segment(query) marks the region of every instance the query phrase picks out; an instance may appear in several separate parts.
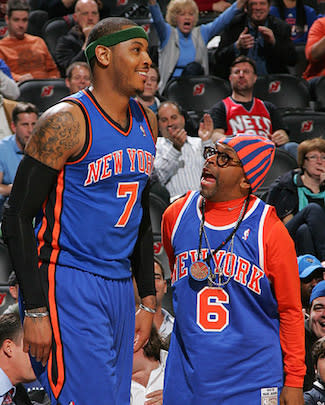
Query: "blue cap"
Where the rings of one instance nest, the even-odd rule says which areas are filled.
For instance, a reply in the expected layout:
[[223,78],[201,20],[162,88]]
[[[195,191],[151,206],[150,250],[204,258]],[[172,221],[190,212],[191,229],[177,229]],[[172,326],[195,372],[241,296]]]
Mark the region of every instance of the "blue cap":
[[311,305],[313,300],[319,297],[325,297],[325,280],[323,280],[316,284],[311,293],[310,299],[309,302]]
[[325,270],[320,262],[315,256],[308,254],[300,256],[299,256],[297,260],[298,261],[299,275],[300,279],[302,279],[306,278],[314,272],[315,270],[320,269]]

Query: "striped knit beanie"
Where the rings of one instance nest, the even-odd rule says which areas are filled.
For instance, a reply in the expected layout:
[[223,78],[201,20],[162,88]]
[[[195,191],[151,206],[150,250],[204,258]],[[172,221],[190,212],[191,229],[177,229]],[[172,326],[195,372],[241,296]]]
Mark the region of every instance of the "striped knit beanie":
[[243,169],[248,180],[251,186],[252,192],[255,192],[262,184],[268,171],[272,164],[275,152],[275,146],[273,142],[264,137],[247,135],[236,135],[238,136],[226,137],[219,140],[218,143],[226,144],[234,149],[243,166]]

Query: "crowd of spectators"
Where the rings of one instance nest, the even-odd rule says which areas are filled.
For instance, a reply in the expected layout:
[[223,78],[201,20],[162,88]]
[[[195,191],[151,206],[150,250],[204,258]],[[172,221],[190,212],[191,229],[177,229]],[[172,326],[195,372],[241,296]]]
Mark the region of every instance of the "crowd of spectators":
[[[321,138],[306,140],[298,145],[292,143],[277,107],[253,96],[257,77],[274,73],[287,73],[297,62],[296,43],[305,44],[307,67],[302,76],[309,81],[312,92],[325,74],[325,17],[301,0],[240,0],[236,2],[218,1],[171,0],[168,4],[154,0],[149,0],[142,4],[152,19],[151,30],[155,29],[158,37],[158,61],[149,70],[143,92],[137,95],[137,100],[157,114],[159,133],[153,176],[170,197],[170,202],[192,189],[199,189],[204,147],[211,146],[222,137],[237,133],[248,133],[267,137],[297,160],[297,168],[282,175],[270,187],[266,199],[269,204],[274,205],[279,217],[284,223],[294,241],[298,258],[302,303],[306,321],[306,359],[307,371],[304,388],[306,405],[325,399],[325,378],[323,362],[325,357],[325,284],[323,272],[325,265],[325,140]],[[64,79],[70,95],[91,86],[91,73],[84,54],[88,36],[93,26],[101,19],[111,15],[123,15],[138,10],[142,3],[130,9],[130,4],[112,6],[108,0],[58,0],[30,2],[26,0],[0,0],[0,17],[8,27],[7,34],[0,41],[0,210],[10,192],[17,167],[23,155],[24,149],[38,118],[38,106],[19,101],[20,85],[28,80],[58,78]],[[164,370],[169,338],[175,318],[161,305],[167,291],[166,270],[160,260],[155,258],[155,270],[157,307],[152,334],[148,343],[135,357],[132,381],[131,401],[134,405],[143,404],[143,400],[161,401]],[[177,102],[164,98],[164,91],[169,80],[190,75],[203,75],[215,74],[229,81],[232,93],[203,115],[199,126],[192,125],[189,115]],[[28,33],[29,16],[32,8],[47,11],[49,20],[59,17],[68,22],[66,33],[57,39],[55,53],[51,53],[44,39]],[[3,336],[0,358],[5,358],[5,343],[21,350],[21,331],[13,316],[0,318],[0,337],[2,324],[8,324],[14,335]],[[206,44],[216,35],[221,37],[219,45],[210,55]],[[36,377],[31,374],[23,379],[9,381],[11,385],[32,380]],[[202,12],[210,12],[210,22],[201,23]],[[211,54],[214,64],[210,65]]]

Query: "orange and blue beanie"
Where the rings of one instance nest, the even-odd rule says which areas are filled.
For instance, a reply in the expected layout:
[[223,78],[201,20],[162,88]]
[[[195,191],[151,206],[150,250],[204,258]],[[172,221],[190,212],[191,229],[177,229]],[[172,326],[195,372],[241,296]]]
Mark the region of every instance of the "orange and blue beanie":
[[262,184],[268,171],[272,164],[275,152],[275,147],[274,143],[265,137],[246,135],[236,135],[238,136],[226,137],[219,140],[218,143],[226,144],[234,149],[243,166],[244,173],[251,186],[252,192],[255,192]]

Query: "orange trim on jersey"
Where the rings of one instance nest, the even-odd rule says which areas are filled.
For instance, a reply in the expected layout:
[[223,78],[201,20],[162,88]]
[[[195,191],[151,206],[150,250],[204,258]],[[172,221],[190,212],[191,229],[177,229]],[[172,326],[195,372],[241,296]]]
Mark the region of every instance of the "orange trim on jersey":
[[150,124],[148,120],[147,115],[141,104],[137,101],[135,100],[141,110],[143,114],[148,127],[155,146],[156,146],[154,136],[152,132]]
[[129,104],[128,107],[130,119],[129,127],[127,132],[124,131],[113,123],[100,109],[96,104],[94,101],[85,90],[82,90],[85,95],[86,95],[93,105],[105,120],[113,127],[124,136],[128,136],[132,128],[133,120],[133,119],[130,106]]
[[[64,99],[67,101],[72,101],[76,103],[80,106],[82,110],[85,114],[87,118],[88,123],[89,137],[87,148],[86,150],[80,158],[76,160],[71,162],[68,161],[64,164],[68,165],[72,165],[78,163],[83,160],[88,153],[92,144],[92,128],[90,118],[87,110],[84,105],[79,99],[71,98],[68,97]],[[87,136],[86,139],[87,141]]]
[[37,236],[38,242],[39,240],[38,247],[38,256],[40,256],[41,249],[44,245],[45,241],[44,240],[44,234],[47,228],[47,219],[45,213],[45,208],[48,201],[48,199],[47,197],[42,206],[43,216],[42,220],[42,224],[38,232]]
[[50,259],[50,263],[48,269],[48,278],[49,286],[48,297],[50,314],[53,334],[56,345],[56,357],[57,373],[58,375],[56,385],[52,378],[52,372],[53,352],[51,351],[48,363],[48,377],[51,388],[55,398],[58,398],[63,386],[65,378],[65,374],[63,356],[63,349],[60,332],[58,318],[55,289],[55,277],[56,265],[59,252],[59,246],[58,242],[60,233],[60,217],[62,209],[62,198],[64,187],[63,174],[63,170],[59,173],[56,194],[56,201],[54,209],[54,224],[52,238],[52,248],[53,248]]

